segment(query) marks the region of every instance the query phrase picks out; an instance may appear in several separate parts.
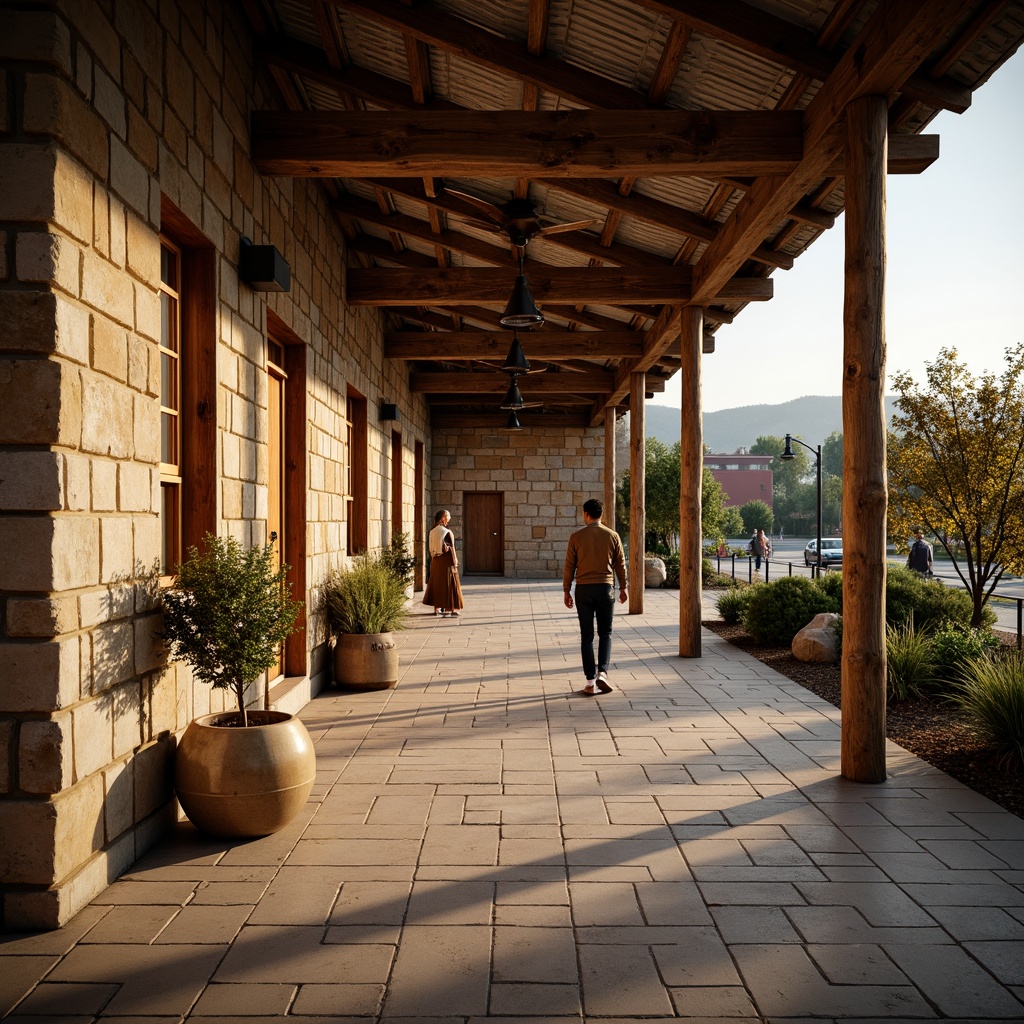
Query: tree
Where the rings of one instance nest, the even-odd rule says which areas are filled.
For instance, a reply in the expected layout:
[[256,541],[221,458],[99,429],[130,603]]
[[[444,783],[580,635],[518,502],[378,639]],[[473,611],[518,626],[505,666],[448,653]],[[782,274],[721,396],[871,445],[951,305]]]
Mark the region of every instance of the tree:
[[1005,572],[1024,573],[1024,343],[1006,351],[1006,368],[1000,378],[989,372],[975,380],[952,348],[941,350],[935,362],[926,364],[927,389],[922,391],[907,372],[893,377],[897,411],[888,442],[890,536],[903,540],[919,527],[931,533],[950,557],[955,570],[971,594],[974,606],[972,624],[981,625],[984,605]]
[[774,518],[772,508],[765,502],[755,499],[744,504],[740,509],[744,527],[746,533],[752,533],[758,529],[764,529],[766,533],[771,534]]
[[[680,481],[681,477],[681,449],[679,441],[668,447],[654,437],[645,440],[645,510],[646,530],[645,547],[652,549],[659,546],[669,550],[678,546]],[[726,497],[721,486],[706,468],[702,474],[702,537],[717,536],[722,527]],[[627,470],[617,491],[617,521],[625,534],[629,532],[630,504],[630,474]]]
[[824,441],[822,447],[822,471],[824,476],[831,475],[842,478],[843,470],[844,446],[842,433],[834,431]]

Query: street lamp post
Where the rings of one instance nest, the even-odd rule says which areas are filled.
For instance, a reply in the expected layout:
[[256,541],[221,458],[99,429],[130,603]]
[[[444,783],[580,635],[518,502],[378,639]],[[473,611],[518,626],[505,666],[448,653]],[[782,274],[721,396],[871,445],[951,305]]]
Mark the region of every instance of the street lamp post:
[[816,462],[817,508],[816,567],[819,574],[822,562],[821,548],[822,542],[822,481],[821,444],[814,448],[797,438],[792,437],[788,432],[785,436],[785,447],[780,456],[781,461],[790,461],[796,457],[790,445],[794,441],[815,454]]

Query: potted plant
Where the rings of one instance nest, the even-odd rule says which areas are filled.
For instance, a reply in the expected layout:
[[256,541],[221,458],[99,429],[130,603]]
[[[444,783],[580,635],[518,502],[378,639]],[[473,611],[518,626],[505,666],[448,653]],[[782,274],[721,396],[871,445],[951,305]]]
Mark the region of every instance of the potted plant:
[[334,640],[334,675],[336,683],[361,690],[389,689],[397,683],[399,662],[397,647],[391,634],[403,627],[406,610],[406,578],[395,566],[393,550],[373,556],[363,554],[348,568],[333,570],[326,579],[323,590],[323,604],[329,631]]
[[217,835],[235,837],[268,835],[283,827],[304,806],[315,778],[315,756],[310,738],[300,719],[283,712],[246,708],[246,688],[277,661],[282,643],[292,631],[302,603],[292,600],[286,578],[287,566],[276,567],[272,544],[244,550],[236,539],[206,535],[202,554],[194,546],[179,566],[170,589],[163,593],[164,636],[171,658],[188,663],[197,679],[215,688],[232,690],[238,709],[201,716],[190,723],[178,745],[175,766],[175,792],[186,815],[199,829]]

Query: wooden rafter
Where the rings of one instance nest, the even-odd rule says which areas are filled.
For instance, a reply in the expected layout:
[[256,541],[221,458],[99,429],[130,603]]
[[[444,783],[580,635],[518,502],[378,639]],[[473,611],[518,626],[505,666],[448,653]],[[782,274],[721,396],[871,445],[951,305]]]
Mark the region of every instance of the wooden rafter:
[[[511,287],[510,276],[506,270],[489,268],[454,268],[430,271],[425,269],[352,269],[348,274],[346,299],[352,306],[396,306],[414,304],[506,303]],[[691,299],[691,271],[689,267],[669,266],[636,270],[631,268],[543,267],[537,269],[528,283],[536,302],[608,304],[655,303],[688,303]],[[721,283],[713,300],[720,302],[766,301],[772,297],[773,281],[762,278],[734,278]]]
[[[456,334],[418,331],[391,331],[384,335],[384,354],[386,359],[411,361],[418,360],[503,359],[509,348],[512,335],[507,331],[464,331]],[[599,359],[639,358],[643,353],[644,341],[642,332],[628,331],[551,331],[521,332],[520,340],[530,360],[551,360],[575,358]]]

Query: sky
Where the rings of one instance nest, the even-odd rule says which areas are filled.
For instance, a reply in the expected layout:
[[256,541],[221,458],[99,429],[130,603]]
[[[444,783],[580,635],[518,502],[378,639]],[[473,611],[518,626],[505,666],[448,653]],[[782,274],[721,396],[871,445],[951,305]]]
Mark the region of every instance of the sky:
[[[921,175],[894,175],[887,177],[887,257],[886,308],[887,380],[901,370],[924,378],[924,363],[933,361],[942,347],[955,347],[973,375],[1004,370],[1004,350],[1024,339],[1024,190],[1021,185],[1024,162],[1024,52],[1018,52],[981,87],[964,115],[941,112],[924,130],[940,136],[940,158]],[[755,404],[777,404],[807,395],[842,394],[842,323],[844,222],[841,216],[833,228],[819,236],[789,271],[774,271],[775,297],[767,302],[747,304],[733,323],[716,331],[716,351],[703,362],[703,410],[709,412]],[[650,404],[680,407],[680,385],[678,372]]]

